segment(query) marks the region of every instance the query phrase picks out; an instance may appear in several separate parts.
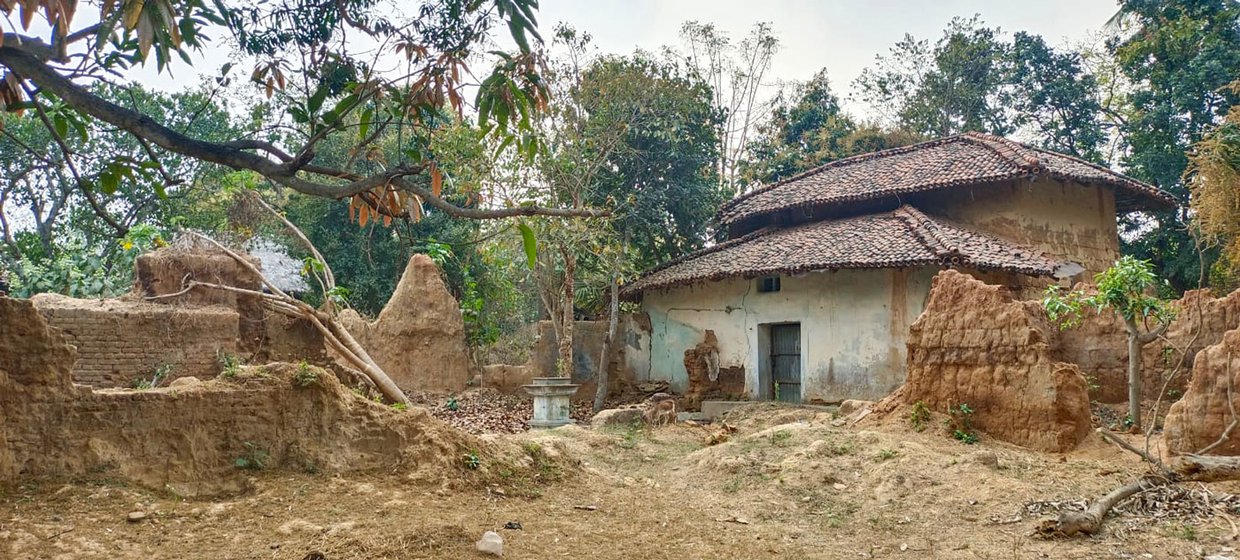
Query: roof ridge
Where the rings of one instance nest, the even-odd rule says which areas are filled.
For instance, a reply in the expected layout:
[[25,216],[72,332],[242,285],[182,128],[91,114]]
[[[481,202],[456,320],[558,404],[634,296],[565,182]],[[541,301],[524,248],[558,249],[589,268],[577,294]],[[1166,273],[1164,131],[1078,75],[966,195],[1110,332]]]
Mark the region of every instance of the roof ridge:
[[976,131],[969,131],[959,135],[967,141],[989,149],[1019,168],[1030,173],[1041,173],[1047,171],[1046,167],[1038,156],[1025,151],[1026,149],[1033,150],[1037,149],[1000,136]]
[[893,211],[893,215],[902,220],[918,240],[928,249],[938,257],[942,258],[961,254],[959,248],[949,243],[939,231],[940,225],[930,217],[911,205],[905,204]]
[[834,160],[808,170],[796,174],[741,194],[724,203],[716,214],[721,214],[746,199],[786,184],[836,167],[907,152],[948,143],[960,140],[960,134],[929,140],[913,144],[864,153]]

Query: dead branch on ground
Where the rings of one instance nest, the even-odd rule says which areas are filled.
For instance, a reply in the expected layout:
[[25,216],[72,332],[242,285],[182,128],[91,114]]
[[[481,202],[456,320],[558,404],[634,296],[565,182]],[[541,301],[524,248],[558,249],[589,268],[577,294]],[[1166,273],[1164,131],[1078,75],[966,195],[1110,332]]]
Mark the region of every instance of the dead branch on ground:
[[1232,432],[1240,423],[1240,416],[1237,412],[1234,399],[1231,363],[1233,355],[1228,352],[1225,371],[1228,404],[1231,420],[1216,441],[1193,453],[1189,453],[1177,458],[1171,468],[1149,453],[1149,433],[1146,434],[1146,450],[1139,449],[1103,428],[1098,430],[1103,438],[1138,456],[1155,471],[1112,491],[1090,504],[1085,512],[1063,512],[1057,519],[1044,521],[1035,528],[1035,534],[1048,537],[1069,537],[1081,534],[1091,535],[1101,530],[1105,517],[1116,505],[1130,497],[1152,489],[1187,481],[1205,482],[1240,479],[1240,457],[1206,455],[1211,451],[1229,440]]

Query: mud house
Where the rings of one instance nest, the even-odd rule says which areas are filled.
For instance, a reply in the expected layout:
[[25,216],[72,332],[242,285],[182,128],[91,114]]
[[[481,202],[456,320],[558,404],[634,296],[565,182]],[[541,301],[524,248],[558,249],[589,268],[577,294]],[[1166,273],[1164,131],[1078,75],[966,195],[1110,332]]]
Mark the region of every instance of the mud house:
[[[728,240],[650,270],[624,289],[624,298],[639,302],[648,319],[648,333],[630,334],[629,366],[640,377],[668,380],[674,390],[701,393],[700,383],[723,384],[749,398],[834,403],[851,398],[876,399],[903,382],[908,327],[924,308],[932,277],[941,269],[954,268],[1029,297],[1051,282],[1080,280],[1109,266],[1119,254],[1116,214],[1171,207],[1173,200],[1159,189],[1085,161],[989,135],[969,133],[840,160],[738,196],[720,209],[717,223],[728,232]],[[706,370],[706,380],[693,375],[693,370]]]

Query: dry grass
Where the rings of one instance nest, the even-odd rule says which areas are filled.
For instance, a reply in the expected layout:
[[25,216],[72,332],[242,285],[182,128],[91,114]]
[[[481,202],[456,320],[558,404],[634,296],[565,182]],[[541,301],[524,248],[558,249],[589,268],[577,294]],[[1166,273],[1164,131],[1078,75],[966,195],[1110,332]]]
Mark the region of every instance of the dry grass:
[[[1213,517],[1167,520],[1131,518],[1093,540],[1045,541],[1027,536],[1039,517],[1024,506],[1028,501],[1089,499],[1139,473],[1140,465],[1114,448],[1094,441],[1062,458],[989,442],[967,446],[938,435],[899,429],[861,430],[830,426],[828,415],[797,412],[791,423],[786,408],[747,410],[743,428],[727,443],[707,447],[705,428],[679,425],[653,431],[627,428],[599,432],[578,428],[497,437],[517,441],[520,451],[510,477],[494,464],[492,483],[459,491],[415,485],[400,473],[346,478],[259,471],[251,494],[213,501],[180,501],[171,496],[100,481],[24,486],[0,494],[0,558],[266,558],[300,560],[314,550],[331,560],[351,559],[474,558],[473,543],[485,530],[497,530],[505,539],[505,558],[673,559],[728,558],[1131,558],[1198,558],[1223,551],[1233,531],[1225,511]],[[150,514],[145,522],[130,524],[124,517],[137,508]],[[501,529],[509,521],[521,522],[523,530]],[[988,454],[998,459],[998,469],[988,465]],[[1216,484],[1215,491],[1236,491]]]

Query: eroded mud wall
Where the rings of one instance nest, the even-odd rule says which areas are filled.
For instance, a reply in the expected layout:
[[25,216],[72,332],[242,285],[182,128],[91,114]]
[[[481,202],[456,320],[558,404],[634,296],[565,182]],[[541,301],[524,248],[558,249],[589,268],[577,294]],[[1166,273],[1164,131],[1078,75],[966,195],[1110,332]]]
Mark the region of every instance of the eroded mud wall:
[[1048,342],[1048,326],[1035,303],[1015,301],[1005,289],[984,283],[962,273],[947,270],[934,277],[927,307],[910,329],[908,340],[907,382],[890,398],[908,407],[921,402],[932,411],[945,412],[964,403],[973,410],[972,421],[976,428],[997,439],[1044,451],[1063,451],[1075,447],[1091,430],[1088,394],[1085,379],[1075,365],[1057,361]]
[[237,354],[239,315],[230,308],[219,306],[188,308],[125,300],[81,300],[53,294],[39,294],[30,300],[51,326],[59,329],[68,343],[76,347],[78,358],[72,372],[74,382],[101,388],[134,386],[137,379],[150,380],[159,372],[165,383],[179,377],[214,377],[219,371],[220,353]]
[[75,353],[57,330],[50,328],[31,302],[0,297],[0,386],[0,485],[23,479],[60,478],[89,475],[120,477],[152,488],[171,489],[182,496],[237,491],[244,480],[237,460],[261,462],[264,468],[287,468],[334,472],[400,468],[434,477],[460,468],[460,453],[481,444],[431,418],[424,409],[396,410],[358,398],[340,385],[334,376],[318,368],[281,364],[245,368],[231,377],[194,383],[185,378],[172,387],[145,391],[95,390],[69,382]]

